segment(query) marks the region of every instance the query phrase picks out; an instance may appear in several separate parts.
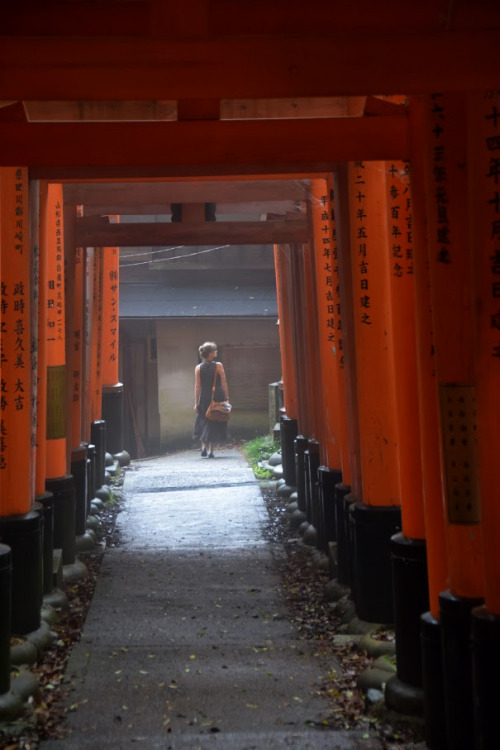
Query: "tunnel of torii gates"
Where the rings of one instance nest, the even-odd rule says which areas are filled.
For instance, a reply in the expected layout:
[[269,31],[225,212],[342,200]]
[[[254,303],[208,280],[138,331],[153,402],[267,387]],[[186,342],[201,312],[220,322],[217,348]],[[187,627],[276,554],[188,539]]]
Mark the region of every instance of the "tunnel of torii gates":
[[[338,148],[333,162],[317,173],[283,176],[304,186],[303,213],[292,222],[266,221],[260,227],[259,241],[274,244],[284,404],[280,427],[285,484],[297,493],[297,512],[306,529],[315,529],[318,548],[327,551],[335,542],[339,585],[351,590],[359,618],[376,623],[395,623],[398,674],[386,684],[387,705],[425,714],[428,747],[491,748],[496,744],[500,629],[500,509],[498,483],[500,423],[500,95],[488,94],[451,93],[411,97],[404,116],[391,117],[381,156],[376,142],[385,132],[373,116],[370,134],[354,133],[344,159]],[[24,635],[39,628],[41,602],[54,591],[53,556],[59,552],[65,570],[77,565],[79,545],[86,535],[91,500],[103,485],[106,457],[128,461],[123,439],[123,390],[118,371],[119,246],[155,243],[146,226],[135,241],[114,214],[105,220],[85,216],[85,205],[70,197],[65,181],[39,179],[23,161],[0,168],[1,390],[0,432],[1,552],[0,696],[9,692],[9,635]],[[200,245],[200,234],[183,235],[182,222],[175,227],[176,241]],[[224,230],[215,224],[200,227],[212,241]],[[242,228],[238,242],[256,241]]]
[[[330,170],[300,178],[304,209],[297,220],[261,222],[258,241],[274,243],[284,400],[281,433],[284,479],[297,498],[297,513],[325,552],[336,541],[339,584],[351,589],[359,618],[396,626],[397,675],[387,683],[386,703],[410,711],[425,711],[429,747],[470,748],[473,735],[496,737],[496,676],[500,628],[500,516],[497,481],[500,392],[500,200],[499,184],[500,103],[498,95],[440,94],[415,99],[392,133],[393,156],[383,160],[336,161]],[[128,228],[113,215],[106,219],[87,217],[76,186],[30,176],[29,166],[8,166],[0,168],[1,269],[1,374],[0,463],[2,567],[1,694],[9,691],[9,637],[38,629],[41,601],[54,590],[52,556],[61,549],[63,568],[77,565],[78,544],[85,538],[90,502],[104,482],[106,454],[124,462],[122,388],[118,375],[119,245],[165,243],[148,225]],[[224,226],[199,222],[194,233],[181,224],[166,227],[179,242],[195,244],[203,231],[213,241],[224,239]],[[256,241],[247,223],[233,229],[240,242]],[[5,580],[12,556],[12,607]],[[360,157],[372,155],[366,141],[360,147]]]

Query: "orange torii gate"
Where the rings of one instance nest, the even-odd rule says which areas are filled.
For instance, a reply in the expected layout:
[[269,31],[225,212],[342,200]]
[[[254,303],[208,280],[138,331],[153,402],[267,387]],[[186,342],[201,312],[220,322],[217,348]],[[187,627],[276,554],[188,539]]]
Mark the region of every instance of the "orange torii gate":
[[[479,748],[496,742],[496,709],[487,688],[498,667],[498,650],[490,647],[499,637],[498,551],[500,534],[495,479],[495,460],[498,447],[498,204],[496,152],[498,148],[498,9],[488,4],[379,4],[375,13],[367,0],[354,12],[347,0],[338,4],[310,3],[306,11],[297,0],[272,5],[258,0],[251,4],[200,2],[194,18],[168,17],[168,37],[161,36],[170,6],[156,1],[119,10],[104,1],[83,16],[78,4],[47,3],[42,13],[13,6],[6,13],[0,56],[3,100],[106,100],[111,90],[116,100],[175,100],[196,119],[175,122],[93,123],[31,122],[7,115],[0,124],[0,163],[5,167],[29,164],[31,179],[146,177],[302,174],[333,181],[344,352],[344,377],[346,429],[338,433],[344,449],[348,442],[349,463],[342,459],[342,480],[354,498],[367,504],[370,518],[394,516],[401,501],[403,536],[420,539],[418,500],[410,503],[394,464],[403,465],[402,431],[419,429],[400,420],[398,375],[405,371],[396,345],[394,307],[376,307],[389,327],[369,338],[355,314],[372,302],[371,295],[358,296],[363,279],[354,252],[370,252],[370,284],[376,293],[392,287],[386,258],[377,257],[390,238],[382,220],[387,206],[372,210],[376,196],[370,196],[370,248],[361,249],[361,218],[354,209],[353,181],[362,174],[358,159],[371,171],[374,162],[409,158],[415,229],[416,359],[419,394],[420,445],[430,612],[423,629],[430,659],[424,651],[424,695],[428,728],[445,721],[449,746],[471,748],[475,733]],[[219,100],[240,97],[374,96],[382,90],[410,94],[410,133],[407,116],[344,116],[298,122],[216,122]],[[307,303],[292,309],[313,315],[322,298],[311,296],[312,256],[300,248],[291,275],[289,258],[280,259],[280,275],[286,278],[290,295]],[[306,430],[315,374],[306,371],[306,394],[295,352],[286,351],[285,388],[294,385],[294,394],[285,397],[292,420],[300,417]],[[473,624],[473,675],[456,682],[449,652],[459,629],[459,652],[467,650]],[[382,403],[371,403],[357,385],[370,382],[361,366],[383,365]],[[354,576],[364,612],[372,617],[364,576],[366,564],[354,549]],[[314,323],[294,324],[287,340],[297,347],[303,328],[314,341]],[[309,436],[327,456],[321,411]],[[84,37],[102,18],[115,33],[98,39]],[[369,464],[387,424],[390,428],[378,465]],[[393,371],[382,344],[388,337],[395,353]],[[441,679],[444,683],[439,710],[430,710]],[[385,189],[379,173],[367,181],[381,194]],[[20,513],[31,509],[31,496],[22,490]],[[12,279],[2,250],[1,280]],[[365,509],[358,507],[343,516],[360,521]],[[388,104],[371,97],[372,115]],[[60,38],[38,36],[40,23]],[[321,393],[332,384],[321,370]],[[364,21],[363,45],[359,45],[359,16]],[[394,400],[384,379],[395,378]],[[8,430],[16,430],[19,423],[10,412]],[[339,487],[338,509],[349,506]],[[391,453],[388,476],[379,470]],[[436,645],[443,634],[444,662]],[[90,423],[83,424],[81,434],[89,439]],[[83,22],[82,37],[73,38],[79,22]],[[408,443],[405,460],[416,459]],[[301,270],[308,274],[308,286],[301,284]],[[2,224],[9,202],[2,200]],[[22,461],[30,463],[21,440]],[[5,329],[4,344],[13,331]],[[430,97],[433,91],[451,92]]]

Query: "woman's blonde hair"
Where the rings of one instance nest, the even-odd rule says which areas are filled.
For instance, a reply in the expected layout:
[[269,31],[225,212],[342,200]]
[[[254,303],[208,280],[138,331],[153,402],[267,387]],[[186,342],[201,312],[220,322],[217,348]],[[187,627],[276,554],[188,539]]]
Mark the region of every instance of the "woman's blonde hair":
[[215,342],[206,342],[199,347],[199,354],[202,359],[206,359],[210,353],[217,351],[217,346]]

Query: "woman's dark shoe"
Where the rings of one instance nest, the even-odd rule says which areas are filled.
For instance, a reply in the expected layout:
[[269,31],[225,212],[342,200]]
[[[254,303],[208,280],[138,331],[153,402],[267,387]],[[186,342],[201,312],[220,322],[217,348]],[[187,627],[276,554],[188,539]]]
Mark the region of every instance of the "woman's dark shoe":
[[214,458],[214,454],[215,453],[211,452],[208,454],[208,458]]
[[202,457],[206,457],[207,456],[207,452],[204,448],[202,451],[201,449],[201,455]]

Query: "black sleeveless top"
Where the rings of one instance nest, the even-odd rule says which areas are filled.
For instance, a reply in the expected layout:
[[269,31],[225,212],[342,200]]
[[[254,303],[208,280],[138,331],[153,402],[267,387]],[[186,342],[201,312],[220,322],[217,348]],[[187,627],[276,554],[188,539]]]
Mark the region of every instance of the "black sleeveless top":
[[[199,401],[200,413],[204,414],[209,405],[211,400],[212,390],[217,362],[215,360],[211,362],[203,362],[200,367],[200,377],[201,389]],[[216,382],[215,395],[214,400],[219,401],[224,401],[224,393],[222,389],[220,374],[217,374]]]

